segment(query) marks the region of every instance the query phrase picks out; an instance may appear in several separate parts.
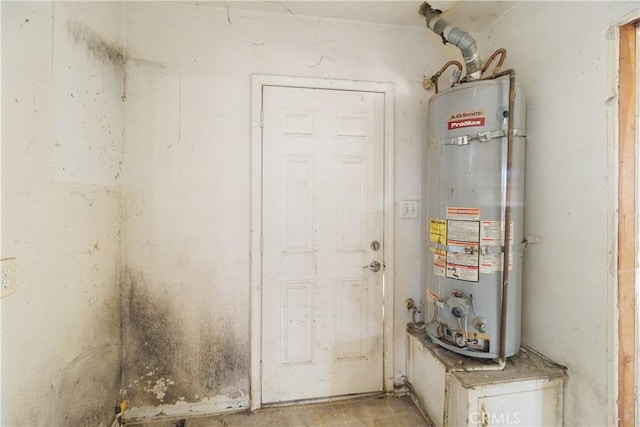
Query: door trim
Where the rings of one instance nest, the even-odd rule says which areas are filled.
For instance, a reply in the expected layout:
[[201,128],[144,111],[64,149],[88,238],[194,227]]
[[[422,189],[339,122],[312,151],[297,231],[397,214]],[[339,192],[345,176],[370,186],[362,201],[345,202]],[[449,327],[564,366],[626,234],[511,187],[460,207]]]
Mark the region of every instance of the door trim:
[[[639,258],[637,226],[640,216],[637,209],[640,191],[637,184],[638,154],[637,127],[635,134],[625,129],[628,124],[633,125],[634,112],[625,107],[634,103],[632,97],[637,98],[638,81],[629,75],[630,55],[637,56],[639,39],[628,33],[622,34],[632,26],[640,24],[640,13],[635,9],[610,24],[607,34],[609,56],[608,63],[609,69],[607,86],[609,98],[606,103],[608,128],[607,143],[608,172],[614,179],[609,180],[608,190],[607,237],[607,247],[611,249],[607,283],[607,357],[608,361],[607,390],[607,424],[613,426],[626,425],[634,417],[637,423],[640,412],[638,398],[638,375],[640,364],[640,337],[638,333],[638,301],[637,294],[640,282],[637,277],[629,274],[629,265],[634,264],[633,273],[638,274],[637,263]],[[625,90],[624,85],[632,85],[636,94],[631,94],[631,88]],[[629,218],[633,223],[624,224]],[[635,45],[632,49],[631,42]]]
[[383,232],[385,245],[383,257],[385,268],[383,276],[383,391],[387,392],[393,390],[393,348],[394,240],[394,88],[392,83],[385,83],[345,80],[253,74],[251,81],[251,220],[250,240],[251,302],[250,326],[251,332],[250,355],[250,392],[251,410],[262,408],[262,365],[261,361],[262,299],[262,266],[261,247],[262,225],[262,139],[261,114],[263,99],[263,86],[327,89],[382,93],[384,97],[384,211]]
[[618,296],[617,300],[618,308],[618,409],[617,426],[637,425],[636,407],[637,403],[637,350],[636,299],[637,286],[636,277],[638,237],[637,230],[637,162],[638,158],[636,151],[638,145],[636,124],[637,110],[637,48],[638,27],[640,20],[637,19],[624,25],[619,28],[618,130],[618,248],[617,264]]

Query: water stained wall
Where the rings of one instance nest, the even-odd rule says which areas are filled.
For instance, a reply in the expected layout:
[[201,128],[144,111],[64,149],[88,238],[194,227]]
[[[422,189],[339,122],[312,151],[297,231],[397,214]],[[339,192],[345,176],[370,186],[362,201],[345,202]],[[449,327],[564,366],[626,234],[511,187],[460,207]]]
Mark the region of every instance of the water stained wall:
[[100,34],[95,31],[90,27],[82,22],[72,20],[68,20],[65,25],[75,44],[85,46],[87,51],[97,59],[103,62],[110,62],[116,67],[122,67],[126,64],[128,57],[122,44],[112,41],[107,40]]
[[150,283],[143,273],[127,268],[124,275],[122,295],[123,303],[123,396],[137,407],[171,405],[179,403],[201,403],[225,398],[230,408],[246,405],[248,393],[248,349],[245,340],[235,335],[232,319],[225,313],[207,312],[194,304],[181,304],[180,298],[173,294],[167,283]]

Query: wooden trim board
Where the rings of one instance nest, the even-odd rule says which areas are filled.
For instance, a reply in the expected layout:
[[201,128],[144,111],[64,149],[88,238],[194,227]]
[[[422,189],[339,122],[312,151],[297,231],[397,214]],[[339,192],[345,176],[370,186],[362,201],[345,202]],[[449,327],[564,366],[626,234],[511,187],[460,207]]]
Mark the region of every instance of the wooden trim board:
[[619,131],[618,160],[619,164],[618,191],[618,302],[618,426],[636,426],[635,402],[636,392],[636,368],[635,361],[636,347],[635,281],[637,233],[636,226],[636,127],[637,73],[636,66],[637,62],[636,29],[637,21],[620,26],[619,65]]

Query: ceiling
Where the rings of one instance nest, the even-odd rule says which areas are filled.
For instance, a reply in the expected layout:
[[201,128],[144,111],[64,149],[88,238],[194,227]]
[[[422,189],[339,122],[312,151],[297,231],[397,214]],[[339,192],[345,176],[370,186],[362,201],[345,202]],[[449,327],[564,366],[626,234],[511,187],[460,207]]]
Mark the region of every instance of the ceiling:
[[[181,1],[179,3],[209,7],[227,8],[231,20],[235,13],[247,10],[294,15],[348,20],[392,25],[425,28],[424,18],[417,13],[422,1],[365,1],[361,0],[341,1],[332,0],[324,1],[308,1],[304,0],[290,1],[208,1]],[[516,1],[482,1],[478,0],[462,1],[430,1],[431,6],[443,11],[443,18],[468,32],[479,32],[483,30],[514,5]]]

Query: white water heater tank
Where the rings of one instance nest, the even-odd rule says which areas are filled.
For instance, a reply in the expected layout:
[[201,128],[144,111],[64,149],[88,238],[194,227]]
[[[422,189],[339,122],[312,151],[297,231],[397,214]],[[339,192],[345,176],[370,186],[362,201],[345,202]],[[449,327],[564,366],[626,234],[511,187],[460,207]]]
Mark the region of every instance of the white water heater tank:
[[[506,320],[505,357],[511,356],[519,351],[521,340],[521,306],[524,239],[523,223],[525,147],[525,93],[518,84],[515,88],[514,111],[508,111],[509,79],[488,79],[468,82],[444,90],[430,98],[428,112],[427,183],[428,252],[426,285],[427,303],[427,333],[436,343],[457,353],[478,358],[495,358],[499,357],[504,249],[510,250],[508,290]],[[510,187],[511,225],[509,242],[503,242],[507,183]],[[507,177],[507,140],[509,114],[513,114],[512,163]]]

